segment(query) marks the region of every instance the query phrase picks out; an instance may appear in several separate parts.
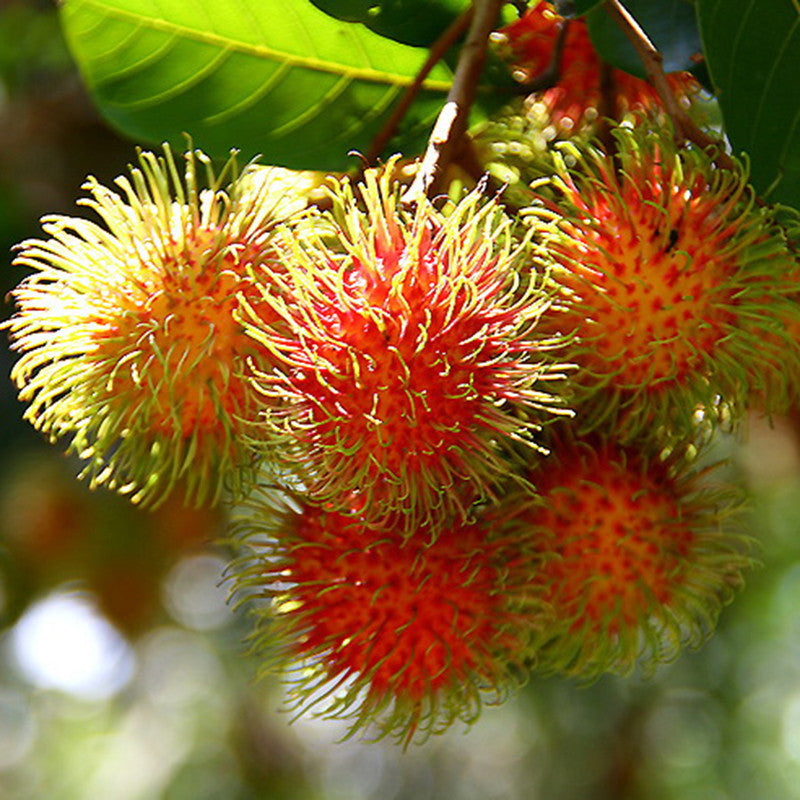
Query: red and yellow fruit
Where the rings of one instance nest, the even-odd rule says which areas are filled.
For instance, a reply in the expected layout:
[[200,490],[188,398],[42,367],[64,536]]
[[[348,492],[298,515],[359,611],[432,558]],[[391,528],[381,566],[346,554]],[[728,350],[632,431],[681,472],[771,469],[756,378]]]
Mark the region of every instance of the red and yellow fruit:
[[539,497],[511,493],[493,513],[500,528],[506,527],[528,537],[541,560],[528,588],[553,612],[549,627],[538,642],[534,663],[539,671],[566,674],[589,680],[604,672],[628,673],[638,664],[646,667],[675,657],[683,646],[697,646],[711,633],[722,608],[743,583],[743,572],[751,565],[749,541],[738,531],[735,513],[740,503],[734,490],[711,482],[708,472],[693,470],[674,456],[664,461],[640,449],[596,435],[577,441],[568,436],[554,443],[551,459],[529,473]]
[[[554,290],[547,276],[547,254],[543,244],[513,243],[509,220],[494,203],[474,193],[440,211],[424,200],[412,212],[401,208],[390,168],[381,175],[369,173],[357,197],[346,181],[335,186],[333,213],[312,216],[290,228],[281,247],[281,278],[264,269],[258,287],[287,332],[263,325],[257,311],[246,316],[247,328],[255,343],[272,354],[277,367],[257,377],[266,402],[264,440],[285,456],[312,501],[344,509],[355,501],[368,523],[380,525],[400,513],[410,531],[459,511],[463,516],[474,500],[492,495],[494,485],[509,471],[514,446],[535,445],[534,437],[540,425],[565,409],[548,388],[561,374],[550,353],[559,338],[537,335],[538,320],[548,310]],[[284,404],[277,410],[269,406],[280,399]]]
[[11,374],[28,406],[25,417],[52,439],[70,438],[70,449],[89,462],[84,472],[93,485],[104,485],[130,495],[134,502],[159,503],[179,481],[193,499],[218,498],[226,480],[248,461],[241,434],[256,414],[250,383],[254,365],[267,365],[268,353],[247,335],[235,317],[242,294],[263,314],[272,313],[258,298],[247,272],[273,259],[271,230],[290,207],[271,186],[248,173],[225,187],[212,174],[203,189],[195,172],[206,160],[202,154],[187,153],[182,176],[169,149],[164,156],[142,153],[139,164],[111,190],[90,178],[86,185],[90,196],[82,202],[98,214],[104,225],[80,218],[55,216],[44,219],[45,240],[27,240],[20,245],[16,262],[35,271],[13,292],[18,311],[8,324],[15,349],[22,353]]
[[527,589],[531,557],[514,537],[500,537],[480,524],[455,522],[441,527],[434,542],[424,528],[407,537],[404,527],[388,525],[380,529],[365,525],[360,517],[306,504],[276,513],[269,503],[253,506],[246,521],[253,553],[252,564],[240,580],[251,592],[273,600],[257,632],[257,640],[267,654],[272,651],[275,665],[290,672],[290,703],[297,711],[350,720],[353,732],[368,725],[405,743],[442,731],[458,720],[471,724],[485,703],[498,703],[522,678],[520,658],[526,651],[534,606]]
[[[561,266],[556,278],[566,289],[567,314],[554,321],[576,335],[567,357],[581,368],[572,381],[580,428],[613,427],[620,438],[631,438],[648,429],[664,427],[686,436],[697,412],[713,418],[720,403],[735,411],[746,407],[756,395],[765,396],[769,411],[784,411],[800,372],[800,346],[791,331],[800,319],[800,306],[788,298],[794,293],[794,257],[770,209],[756,205],[743,168],[717,168],[708,152],[676,148],[669,130],[616,128],[617,153],[613,158],[594,148],[582,151],[565,144],[561,150],[578,160],[574,170],[562,166],[552,181],[557,194],[544,213],[557,222],[564,236],[551,247]],[[782,374],[767,377],[764,363],[782,363]]]
[[[540,92],[540,99],[546,106],[553,124],[565,132],[573,131],[601,114],[620,119],[623,113],[661,108],[661,102],[657,93],[649,83],[624,71],[608,67],[608,76],[604,79],[601,61],[591,41],[585,20],[581,18],[567,20],[559,15],[550,2],[538,2],[519,19],[502,29],[509,58],[525,81],[532,81],[550,69],[561,28],[567,26],[555,85]],[[678,95],[689,96],[698,90],[698,84],[688,72],[669,73],[668,82]],[[603,98],[604,83],[611,87],[609,98]],[[614,107],[608,108],[609,100]]]

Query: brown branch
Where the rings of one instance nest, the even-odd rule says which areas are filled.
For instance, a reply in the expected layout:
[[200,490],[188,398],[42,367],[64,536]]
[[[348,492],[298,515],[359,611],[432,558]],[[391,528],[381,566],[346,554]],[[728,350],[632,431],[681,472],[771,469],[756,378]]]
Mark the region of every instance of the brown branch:
[[373,140],[366,156],[367,164],[374,164],[396,131],[398,126],[407,112],[410,106],[416,98],[425,80],[434,67],[467,29],[471,21],[473,9],[470,7],[456,19],[432,45],[427,58],[414,80],[405,90],[400,100],[387,120]]
[[720,142],[709,136],[696,125],[679,103],[670,86],[663,68],[663,56],[656,48],[638,23],[619,0],[605,0],[604,5],[607,12],[617,23],[635,48],[642,61],[648,80],[657,92],[674,126],[676,136],[681,140],[688,140],[703,148],[713,147],[716,151],[715,160],[720,167],[727,169],[736,169],[734,161],[725,151]]
[[426,151],[412,185],[402,196],[403,203],[412,204],[436,191],[437,184],[451,160],[455,145],[466,131],[469,112],[474,100],[480,75],[484,66],[489,35],[495,27],[504,0],[473,0],[473,13],[468,33],[461,50],[452,85],[445,104],[438,117],[431,134]]

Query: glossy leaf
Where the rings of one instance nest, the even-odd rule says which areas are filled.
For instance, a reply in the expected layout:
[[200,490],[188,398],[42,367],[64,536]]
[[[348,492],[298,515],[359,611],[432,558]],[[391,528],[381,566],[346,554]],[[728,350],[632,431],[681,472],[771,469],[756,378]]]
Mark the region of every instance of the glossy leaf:
[[[342,169],[352,164],[351,149],[366,151],[395,101],[414,78],[427,55],[426,50],[395,43],[359,25],[335,20],[306,0],[65,0],[60,12],[67,39],[86,82],[106,119],[126,134],[140,140],[185,144],[184,131],[190,135],[196,145],[219,157],[235,146],[247,156],[260,153],[268,163],[307,169]],[[451,81],[451,69],[441,63],[434,68],[389,150],[413,153],[422,148]]]
[[[624,6],[636,20],[663,56],[663,66],[667,72],[689,70],[697,66],[697,58],[701,50],[701,45],[694,7],[688,0],[659,0],[658,4],[649,0],[625,0]],[[608,15],[603,7],[597,7],[586,16],[588,30],[594,46],[605,60],[613,66],[640,77],[646,77],[641,60],[630,41],[613,18]]]
[[800,56],[800,5],[794,0],[698,0],[697,9],[709,72],[719,100],[727,133],[736,152],[746,151],[750,159],[753,183],[758,190],[770,199],[800,208]]
[[469,0],[310,0],[313,4],[328,14],[345,21],[360,22],[378,34],[406,44],[417,46],[428,46],[438,39],[443,32],[470,4]]

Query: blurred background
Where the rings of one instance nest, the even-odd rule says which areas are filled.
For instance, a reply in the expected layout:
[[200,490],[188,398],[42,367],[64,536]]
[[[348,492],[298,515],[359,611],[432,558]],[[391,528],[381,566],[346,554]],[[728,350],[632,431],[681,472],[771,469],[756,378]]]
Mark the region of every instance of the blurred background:
[[[471,731],[454,730],[406,753],[388,743],[337,742],[345,730],[332,722],[291,721],[281,709],[281,686],[253,679],[259,666],[246,654],[247,618],[226,604],[226,589],[219,586],[226,555],[209,545],[225,524],[216,514],[169,505],[147,515],[108,493],[91,493],[73,479],[79,466],[42,440],[25,422],[8,375],[12,357],[2,336],[0,388],[0,800],[393,800],[439,798],[450,800],[636,800],[788,800],[800,796],[800,466],[795,425],[754,420],[747,442],[721,444],[752,493],[752,528],[762,543],[762,564],[734,604],[724,612],[718,633],[704,648],[658,670],[650,680],[605,678],[586,688],[567,681],[533,679],[524,692],[499,709],[487,709]],[[13,243],[38,234],[41,214],[71,213],[87,173],[109,182],[134,158],[134,144],[119,139],[98,119],[73,68],[50,2],[0,0],[0,282],[4,296],[23,276],[10,262]]]

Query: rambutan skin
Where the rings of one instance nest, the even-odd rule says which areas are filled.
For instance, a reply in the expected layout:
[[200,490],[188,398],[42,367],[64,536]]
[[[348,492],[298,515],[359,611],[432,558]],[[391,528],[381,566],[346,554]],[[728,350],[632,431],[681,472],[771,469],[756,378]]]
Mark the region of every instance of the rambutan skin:
[[410,531],[460,510],[463,516],[474,500],[491,495],[493,486],[510,468],[512,444],[531,445],[541,423],[566,410],[561,399],[548,392],[548,382],[562,379],[564,371],[551,352],[560,345],[559,337],[540,337],[535,328],[555,292],[547,276],[547,254],[543,243],[513,243],[508,220],[495,204],[474,193],[440,212],[425,200],[413,212],[401,209],[390,167],[382,173],[369,172],[357,196],[346,181],[335,185],[333,213],[312,215],[290,228],[280,251],[285,278],[254,272],[263,298],[289,330],[285,337],[260,324],[257,313],[244,316],[251,337],[275,356],[276,368],[257,377],[265,397],[285,399],[279,410],[266,409],[264,441],[283,438],[283,444],[271,448],[284,454],[314,503],[348,503],[354,491],[362,497],[361,512],[376,526],[402,513]]
[[[756,205],[744,168],[724,169],[714,166],[712,153],[675,147],[670,128],[651,130],[644,126],[616,128],[617,154],[613,159],[594,147],[581,151],[564,142],[560,150],[578,162],[569,170],[562,159],[550,186],[555,198],[530,212],[557,221],[563,236],[551,246],[561,266],[556,278],[566,290],[567,313],[556,321],[575,335],[566,357],[580,367],[572,382],[574,404],[583,430],[612,425],[623,439],[634,439],[649,428],[664,427],[679,437],[688,435],[698,410],[711,422],[721,402],[734,411],[744,410],[756,395],[763,398],[770,413],[785,411],[800,364],[800,347],[790,332],[799,320],[800,306],[792,301],[794,257],[771,209]],[[783,363],[782,377],[768,375],[764,363]]]
[[478,522],[443,525],[433,542],[427,529],[408,537],[403,526],[368,527],[359,516],[301,503],[282,505],[273,498],[252,503],[241,520],[249,552],[246,569],[233,569],[240,590],[272,601],[259,619],[254,637],[256,649],[267,656],[267,669],[288,671],[290,708],[324,717],[350,720],[352,734],[364,728],[406,744],[445,730],[457,721],[474,723],[483,704],[498,704],[525,678],[519,655],[529,650],[528,642],[538,607],[528,588],[532,557],[517,538],[496,536]]
[[720,612],[743,582],[744,574],[753,563],[751,539],[742,533],[740,493],[729,485],[713,481],[713,467],[699,470],[674,454],[663,460],[640,444],[624,446],[600,434],[577,439],[567,435],[553,443],[553,455],[542,465],[531,470],[530,479],[537,487],[537,496],[510,493],[490,515],[496,527],[530,537],[539,556],[539,567],[529,587],[552,612],[550,627],[537,641],[532,660],[540,673],[559,673],[589,681],[606,672],[629,674],[637,665],[647,670],[678,655],[682,648],[700,646],[714,629]]
[[103,224],[77,217],[51,216],[42,220],[47,239],[24,241],[14,263],[34,270],[13,293],[18,311],[7,325],[14,347],[22,354],[11,373],[23,401],[30,403],[24,416],[53,440],[69,436],[69,449],[88,461],[84,472],[93,486],[104,485],[130,495],[134,502],[158,504],[179,482],[196,501],[218,499],[224,484],[249,457],[240,435],[251,413],[250,364],[267,364],[268,356],[234,318],[239,295],[248,296],[262,314],[269,314],[254,292],[245,271],[271,259],[271,229],[289,208],[282,191],[251,169],[224,186],[222,182],[235,165],[231,161],[217,178],[201,152],[187,152],[183,172],[168,148],[163,157],[141,152],[138,164],[111,189],[90,178],[85,185],[89,196],[80,202],[96,212]]

